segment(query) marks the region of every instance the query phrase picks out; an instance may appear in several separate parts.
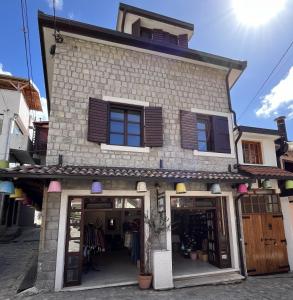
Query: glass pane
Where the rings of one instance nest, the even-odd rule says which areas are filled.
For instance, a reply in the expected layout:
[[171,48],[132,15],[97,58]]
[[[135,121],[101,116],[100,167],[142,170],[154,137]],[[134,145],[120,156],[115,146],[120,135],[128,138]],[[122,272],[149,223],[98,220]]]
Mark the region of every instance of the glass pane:
[[72,255],[68,255],[67,267],[70,268],[78,268],[79,264],[79,256],[75,255],[74,256]]
[[128,121],[134,122],[138,122],[139,124],[140,120],[140,113],[138,112],[133,111],[129,111],[128,114]]
[[78,276],[79,272],[78,269],[74,269],[70,270],[67,270],[66,272],[66,276],[67,282],[76,281],[78,281]]
[[138,146],[139,148],[140,144],[140,136],[128,135],[128,145],[131,146]]
[[126,198],[125,201],[125,208],[141,208],[141,198]]
[[71,209],[74,210],[80,210],[81,208],[82,203],[82,199],[80,198],[76,198],[72,200],[71,201]]
[[80,250],[80,240],[69,240],[68,251],[69,252],[79,252]]
[[122,134],[110,134],[110,144],[115,145],[123,145],[124,143],[124,135]]
[[207,151],[207,143],[202,141],[201,141],[199,142],[198,143],[198,150],[201,151]]
[[123,122],[115,121],[111,121],[110,124],[110,132],[112,132],[123,133],[124,131],[124,124]]
[[70,225],[70,229],[69,227],[70,233],[70,238],[79,238],[80,236],[80,226],[79,224],[77,225]]
[[70,217],[70,220],[71,224],[72,222],[76,223],[80,221],[81,219],[81,212],[75,211],[71,211],[70,214],[69,219]]
[[199,131],[198,132],[198,140],[202,141],[206,141],[207,137],[206,136],[206,132],[201,130]]
[[122,110],[116,109],[112,109],[110,115],[110,119],[113,120],[119,120],[123,121],[124,119],[124,111]]
[[115,198],[115,208],[123,208],[123,199],[121,198]]
[[197,129],[204,130],[206,129],[206,123],[204,122],[198,122],[197,125]]
[[138,124],[128,123],[128,133],[131,134],[137,134],[139,135],[140,133],[140,128],[141,130],[140,125],[141,124]]

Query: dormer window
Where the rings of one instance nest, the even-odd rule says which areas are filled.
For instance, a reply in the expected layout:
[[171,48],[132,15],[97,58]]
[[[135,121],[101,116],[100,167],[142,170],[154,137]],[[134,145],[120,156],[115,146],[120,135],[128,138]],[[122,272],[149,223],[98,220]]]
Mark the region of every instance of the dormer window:
[[149,28],[141,27],[140,30],[140,36],[143,38],[150,40],[152,40],[153,36],[153,31],[150,29]]

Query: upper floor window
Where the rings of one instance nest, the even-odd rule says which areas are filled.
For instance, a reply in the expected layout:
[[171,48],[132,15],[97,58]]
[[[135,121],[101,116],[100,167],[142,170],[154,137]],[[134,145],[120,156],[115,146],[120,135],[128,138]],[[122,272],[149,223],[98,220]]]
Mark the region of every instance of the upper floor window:
[[210,139],[211,133],[211,124],[208,116],[201,116],[197,118],[197,125],[196,123],[197,128],[197,132],[198,150],[201,151],[210,151],[211,149],[211,143]]
[[110,109],[109,139],[109,144],[113,145],[130,146],[138,147],[142,146],[142,109],[138,108],[118,106],[111,106]]
[[151,40],[153,38],[153,34],[151,29],[143,27],[141,27],[140,30],[140,36],[149,40]]
[[244,163],[251,164],[261,164],[263,163],[261,149],[261,144],[260,142],[248,141],[242,141],[243,155],[243,157]]

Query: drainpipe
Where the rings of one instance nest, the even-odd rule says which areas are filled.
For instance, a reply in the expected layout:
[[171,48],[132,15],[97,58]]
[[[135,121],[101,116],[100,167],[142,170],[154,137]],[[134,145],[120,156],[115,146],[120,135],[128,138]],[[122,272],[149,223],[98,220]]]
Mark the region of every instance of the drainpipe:
[[[236,213],[236,219],[238,247],[239,251],[240,261],[241,275],[247,278],[247,273],[245,255],[245,250],[243,240],[243,231],[241,219],[242,217],[241,206],[240,202],[241,196],[239,196],[235,198],[235,204],[234,202]],[[237,130],[238,130],[238,135],[234,143],[235,143],[235,147],[236,159],[237,163],[236,166],[240,165],[239,164],[239,158],[238,154],[237,145],[242,135],[242,130],[241,132],[239,125],[238,127],[236,113],[232,108],[232,107],[229,84],[229,76],[231,72],[232,69],[230,68],[226,76],[226,88],[228,100],[229,109],[233,114],[234,121],[235,127],[233,128],[233,132]]]

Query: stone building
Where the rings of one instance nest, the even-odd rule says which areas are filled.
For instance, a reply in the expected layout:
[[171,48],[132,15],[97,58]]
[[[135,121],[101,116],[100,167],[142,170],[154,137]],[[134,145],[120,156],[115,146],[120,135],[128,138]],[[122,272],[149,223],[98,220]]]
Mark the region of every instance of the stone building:
[[230,100],[230,91],[246,67],[247,63],[191,49],[187,46],[195,30],[192,24],[120,3],[116,31],[61,18],[55,18],[39,12],[39,29],[50,120],[49,125],[46,166],[30,166],[6,171],[5,176],[35,180],[44,184],[43,215],[38,271],[37,287],[41,289],[62,290],[137,284],[138,274],[152,272],[154,289],[164,289],[200,283],[240,280],[242,260],[239,247],[241,225],[235,221],[239,206],[234,203],[237,186],[250,181],[249,176],[237,172],[238,163],[233,134],[234,116]]

